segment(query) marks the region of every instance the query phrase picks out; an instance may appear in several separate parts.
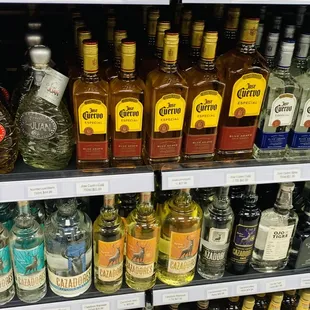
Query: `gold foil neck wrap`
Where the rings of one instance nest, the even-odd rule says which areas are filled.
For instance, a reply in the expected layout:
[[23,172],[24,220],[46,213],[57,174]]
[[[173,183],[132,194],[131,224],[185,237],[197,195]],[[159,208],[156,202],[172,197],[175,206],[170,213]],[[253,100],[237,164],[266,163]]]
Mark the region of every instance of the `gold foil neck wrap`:
[[255,298],[252,296],[248,296],[244,298],[243,305],[242,309],[253,309],[255,302]]
[[214,31],[215,32],[206,32],[203,37],[203,40],[201,52],[201,58],[208,61],[213,61],[215,58],[217,44],[218,38],[218,32]]
[[106,206],[112,206],[110,207],[114,206],[115,202],[115,196],[114,194],[110,194],[108,195],[104,195],[104,202]]
[[163,49],[164,41],[165,31],[170,29],[171,26],[169,21],[162,21],[157,24],[156,42],[156,48],[159,49]]
[[152,10],[149,12],[148,19],[147,32],[149,37],[155,37],[156,35],[157,23],[160,16],[159,11],[160,10]]
[[114,43],[115,53],[115,57],[121,57],[121,46],[122,40],[127,38],[127,31],[125,30],[116,30],[114,33]]
[[240,8],[231,8],[228,10],[227,17],[225,25],[225,30],[233,31],[237,31],[239,23],[240,13]]
[[191,44],[191,47],[194,48],[200,48],[201,46],[203,35],[204,28],[205,26],[204,21],[195,21],[192,26]]
[[140,195],[141,202],[146,202],[146,203],[151,201],[151,192],[142,192]]
[[163,56],[162,57],[164,61],[170,63],[168,62],[173,63],[177,61],[178,51],[179,38],[179,34],[177,33],[166,32],[164,38]]
[[135,71],[136,53],[136,43],[135,41],[123,40],[121,44],[121,70],[124,72],[133,72]]
[[84,60],[83,64],[85,73],[94,73],[98,72],[98,42],[93,40],[84,40],[83,44],[84,56],[83,55]]
[[84,50],[83,45],[83,41],[89,39],[91,39],[91,32],[85,28],[79,28],[78,31],[78,53],[79,57],[83,59],[83,52]]
[[253,18],[245,18],[243,21],[243,23],[240,36],[240,42],[246,44],[255,44],[256,40],[257,32],[259,23],[259,19]]
[[192,16],[192,12],[191,10],[187,10],[183,12],[182,18],[181,31],[181,35],[184,36],[189,36],[190,34],[190,29]]

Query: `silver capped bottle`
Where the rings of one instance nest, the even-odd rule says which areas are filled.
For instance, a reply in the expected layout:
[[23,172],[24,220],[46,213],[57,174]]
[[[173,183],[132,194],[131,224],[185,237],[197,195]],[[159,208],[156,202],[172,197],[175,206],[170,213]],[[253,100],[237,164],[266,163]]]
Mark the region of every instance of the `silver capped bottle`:
[[295,232],[298,221],[298,215],[293,211],[292,198],[292,194],[294,187],[294,183],[282,183],[279,190],[277,198],[273,208],[269,208],[262,212],[252,257],[250,265],[256,270],[262,272],[271,272],[280,270],[286,267],[288,260],[293,237]]
[[275,60],[278,44],[280,34],[276,31],[270,31],[267,36],[264,50],[263,55],[266,60],[267,64],[270,69],[273,69],[275,64]]
[[24,96],[19,105],[16,116],[16,123],[19,129],[19,149],[25,163],[36,168],[55,170],[61,169],[66,167],[72,155],[73,145],[73,137],[72,122],[62,97],[69,79],[48,66],[51,56],[51,52],[49,48],[41,45],[32,47],[29,52],[32,63],[32,68],[34,75],[34,79],[29,92]]
[[10,247],[14,270],[17,296],[21,300],[28,303],[33,303],[37,302],[45,296],[47,288],[46,281],[46,273],[44,253],[44,240],[42,228],[30,213],[29,201],[20,201],[18,204],[19,215],[15,219],[15,223],[12,228],[10,234]]

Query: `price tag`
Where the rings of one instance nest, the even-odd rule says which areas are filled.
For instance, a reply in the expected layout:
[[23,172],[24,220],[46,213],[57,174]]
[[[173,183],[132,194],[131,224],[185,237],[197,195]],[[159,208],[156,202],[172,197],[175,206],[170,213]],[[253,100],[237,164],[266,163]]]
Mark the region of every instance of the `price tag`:
[[117,303],[117,308],[120,309],[125,309],[136,308],[140,306],[140,298],[138,297],[134,298],[129,298],[131,299],[118,300]]
[[207,288],[207,300],[215,299],[219,299],[223,298],[228,297],[228,289],[226,286],[225,288],[221,288],[209,290]]
[[237,295],[246,295],[255,294],[257,291],[257,284],[255,283],[251,284],[247,284],[237,285]]
[[256,180],[255,172],[242,172],[238,173],[227,173],[226,176],[226,185],[242,185],[255,184]]
[[286,281],[284,279],[281,279],[272,281],[266,283],[266,292],[276,291],[280,291],[285,289],[286,285]]
[[302,288],[310,288],[310,278],[301,278],[301,284],[300,284]]
[[109,185],[108,181],[102,181],[98,182],[90,182],[76,183],[76,192],[78,196],[81,195],[100,195],[105,194],[107,193],[109,189]]
[[168,177],[168,188],[174,188],[172,189],[179,188],[192,188],[194,185],[194,177],[192,176],[180,176],[176,177]]
[[274,181],[279,182],[295,181],[299,181],[301,177],[301,171],[299,168],[296,168],[292,169],[280,169],[282,170],[275,169],[274,172]]
[[90,304],[86,304],[82,306],[82,310],[110,310],[110,303],[108,302],[104,302],[102,303]]
[[57,196],[58,191],[57,189],[57,185],[55,184],[44,184],[46,185],[28,186],[28,198],[46,198],[52,196]]
[[163,294],[163,302],[164,304],[168,304],[183,303],[188,301],[188,292],[182,292],[184,293],[179,293]]

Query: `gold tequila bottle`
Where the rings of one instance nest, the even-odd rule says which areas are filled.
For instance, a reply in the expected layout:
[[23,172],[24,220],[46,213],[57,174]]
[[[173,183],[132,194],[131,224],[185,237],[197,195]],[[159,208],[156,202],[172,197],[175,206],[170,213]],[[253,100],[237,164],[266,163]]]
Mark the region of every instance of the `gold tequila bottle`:
[[298,304],[296,310],[307,310],[309,309],[310,301],[310,290],[308,289],[304,289],[306,290],[302,290]]
[[136,209],[131,212],[127,218],[126,258],[126,282],[129,287],[139,291],[145,291],[155,286],[156,278],[158,251],[158,245],[160,230],[160,224],[151,201],[151,192],[145,192],[141,194],[140,202],[137,206]]
[[145,131],[146,129],[145,154],[148,162],[152,163],[170,161],[179,161],[181,148],[183,124],[188,93],[188,87],[186,81],[179,72],[177,68],[177,61],[179,37],[178,33],[168,31],[165,32],[163,52],[163,56],[159,68],[156,69],[149,73],[146,84],[145,109]]
[[184,160],[203,159],[213,159],[215,152],[215,146],[217,134],[217,128],[219,120],[225,88],[225,83],[218,81],[217,72],[214,63],[216,48],[218,36],[217,32],[206,32],[203,39],[202,49],[200,59],[197,65],[193,67],[186,72],[186,77],[189,88],[189,92],[186,110],[186,115],[184,124],[183,155]]
[[192,281],[195,273],[195,268],[201,228],[202,222],[202,211],[199,205],[191,199],[190,189],[182,189],[172,198],[165,202],[164,206],[161,211],[161,226],[162,226],[159,244],[158,271],[158,278],[163,282],[170,285],[177,286],[185,285]]
[[112,148],[112,155],[113,165],[117,166],[132,165],[143,165],[142,156],[142,135],[143,109],[145,85],[143,81],[136,75],[135,65],[136,61],[136,42],[124,39],[121,46],[121,68],[118,77],[110,82],[111,126]]
[[119,216],[118,211],[115,205],[115,195],[104,195],[104,204],[100,211],[100,214],[94,222],[93,233],[93,245],[95,270],[94,275],[94,282],[96,289],[104,293],[114,293],[122,286],[123,272],[124,245],[125,231],[123,219]]

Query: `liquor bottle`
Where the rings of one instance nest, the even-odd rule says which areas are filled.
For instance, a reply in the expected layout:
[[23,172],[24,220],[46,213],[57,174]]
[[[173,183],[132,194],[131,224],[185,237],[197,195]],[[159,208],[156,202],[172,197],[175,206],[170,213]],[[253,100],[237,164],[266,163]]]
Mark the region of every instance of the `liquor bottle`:
[[269,208],[272,208],[276,199],[279,187],[279,184],[275,183],[271,183],[273,184],[258,184],[256,192],[258,196],[258,200],[257,204],[259,207],[261,211],[263,211]]
[[280,31],[282,27],[282,23],[283,19],[281,15],[279,14],[274,16],[273,17],[273,26],[270,28],[274,30]]
[[256,49],[260,49],[261,44],[263,36],[264,30],[264,24],[260,22],[258,26],[257,33],[257,35],[255,45]]
[[15,219],[15,223],[11,229],[10,238],[10,247],[14,270],[17,297],[24,302],[31,303],[39,302],[45,295],[47,290],[45,261],[44,254],[44,240],[43,231],[41,227],[30,213],[29,203],[26,201],[20,201],[18,204],[19,214]]
[[12,300],[15,295],[14,277],[13,275],[11,259],[10,255],[9,242],[9,232],[1,222],[0,225],[0,242],[1,240],[0,249],[0,267],[1,271],[0,280],[1,285],[0,300],[0,305],[3,305],[7,303]]
[[298,304],[296,310],[307,310],[309,309],[310,301],[310,293],[309,289],[304,289],[306,290],[302,290]]
[[199,274],[204,278],[213,280],[221,278],[224,274],[227,255],[234,222],[234,215],[230,205],[230,201],[228,195],[229,187],[221,187],[217,196],[204,212],[204,219],[202,229],[200,245],[197,270]]
[[296,309],[298,303],[296,294],[296,290],[288,290],[290,291],[285,291],[284,294],[281,307],[281,310],[292,310]]
[[255,305],[255,298],[252,296],[246,296],[243,301],[242,310],[253,310],[253,309]]
[[108,49],[108,59],[113,55],[114,47],[114,33],[116,25],[116,17],[112,15],[109,15],[107,19],[106,38]]
[[135,209],[138,202],[138,198],[139,198],[137,193],[129,193],[125,194],[122,194],[118,195],[118,197],[117,202],[120,216],[124,219],[126,219],[129,214]]
[[203,39],[201,56],[197,65],[189,69],[185,74],[189,88],[184,125],[184,132],[182,156],[185,161],[190,160],[212,160],[215,153],[215,146],[217,134],[217,128],[220,116],[223,98],[225,90],[225,84],[219,81],[217,75],[214,63],[218,32],[206,32]]
[[277,50],[279,38],[279,32],[272,31],[268,33],[266,40],[265,47],[263,55],[266,60],[268,68],[271,69],[273,69],[275,65],[275,58]]
[[126,271],[125,276],[127,285],[132,288],[139,291],[144,291],[150,289],[155,285],[157,268],[158,249],[157,247],[159,239],[160,227],[160,222],[156,215],[151,199],[151,192],[141,193],[140,203],[136,207],[129,215],[126,220],[127,222],[126,250]]
[[160,11],[157,9],[153,8],[149,10],[148,15],[147,34],[147,42],[146,47],[147,49],[145,53],[153,56],[155,47],[156,33],[158,20],[160,16]]
[[33,46],[29,52],[34,73],[34,79],[30,90],[23,98],[18,108],[15,121],[19,129],[19,149],[25,163],[33,167],[38,168],[52,170],[56,170],[65,168],[71,158],[73,149],[73,136],[72,121],[64,101],[62,98],[69,79],[57,71],[50,68],[48,64],[51,58],[51,52],[49,48],[44,46]]
[[185,59],[180,59],[180,67],[183,71],[187,71],[191,69],[198,61],[200,57],[200,52],[202,41],[204,29],[205,26],[204,21],[194,21],[192,25],[190,49],[189,53]]
[[257,294],[255,297],[255,301],[254,310],[267,310],[268,306],[268,302],[267,297],[265,293],[261,293],[263,294]]
[[39,224],[40,225],[44,228],[44,225],[46,217],[44,207],[43,201],[38,200],[36,201],[31,201],[29,202],[30,212],[31,214]]
[[192,11],[187,9],[183,11],[181,19],[180,39],[180,45],[182,53],[184,50],[184,54],[188,55],[188,53],[186,53],[188,50],[190,41],[189,41],[191,29],[192,17]]
[[264,60],[256,50],[255,46],[258,24],[259,20],[252,18],[244,18],[239,41],[236,49],[230,51],[219,57],[216,62],[220,80],[226,84],[226,89],[223,104],[219,127],[219,131],[217,143],[217,151],[219,159],[238,159],[251,158],[254,141],[258,122],[258,118],[264,96],[269,73]]
[[240,310],[240,297],[238,296],[234,296],[236,297],[229,297],[227,300],[227,304],[225,308],[225,310]]
[[138,165],[143,165],[142,154],[142,140],[143,132],[142,128],[143,120],[143,109],[145,86],[144,82],[136,75],[135,62],[136,64],[136,41],[122,40],[121,51],[121,67],[118,78],[116,78],[110,82],[111,129],[112,145],[112,154],[113,166]]
[[170,31],[166,31],[164,39],[163,56],[159,68],[149,73],[146,84],[145,109],[145,115],[144,113],[146,135],[145,150],[145,155],[148,162],[153,163],[160,162],[179,161],[182,141],[182,133],[188,89],[187,84],[185,80],[178,71],[177,66],[177,62],[179,35]]
[[283,298],[283,292],[275,292],[277,293],[273,293],[271,299],[270,303],[268,307],[268,310],[279,310],[281,309],[281,305]]
[[286,24],[284,27],[284,29],[282,39],[289,40],[294,40],[295,38],[295,34],[296,28],[295,24]]
[[304,23],[304,20],[307,9],[307,6],[303,5],[301,5],[297,7],[296,18],[296,27],[297,37],[299,34],[299,32],[302,27]]
[[56,203],[58,209],[45,223],[44,235],[45,239],[47,264],[48,269],[49,285],[52,291],[57,295],[65,297],[74,297],[83,294],[91,286],[92,264],[92,224],[88,215],[77,209],[77,202],[74,197],[69,199],[58,199]]
[[194,277],[202,220],[202,211],[199,205],[194,201],[190,195],[190,189],[182,189],[175,194],[172,198],[165,202],[164,206],[160,211],[162,227],[159,245],[158,274],[158,278],[163,282],[169,285],[180,286],[190,283]]
[[196,310],[205,310],[209,309],[209,302],[208,300],[205,300],[201,301],[197,301],[196,305],[196,307],[197,305]]
[[104,204],[100,211],[100,214],[94,223],[93,231],[94,257],[94,282],[96,289],[104,293],[109,294],[113,293],[120,289],[122,284],[123,276],[124,240],[125,236],[124,222],[118,214],[118,210],[115,204],[115,195],[104,195]]
[[263,105],[262,112],[260,116],[258,129],[254,147],[254,157],[258,160],[276,160],[280,158],[283,158],[286,152],[286,147],[288,139],[288,135],[294,121],[297,116],[299,99],[301,94],[301,88],[294,78],[291,76],[289,71],[291,63],[292,55],[294,48],[294,42],[286,41],[282,41],[280,48],[278,62],[276,68],[272,70],[269,79],[267,88],[268,90]]
[[[98,42],[91,40],[83,40],[84,54],[84,72],[82,78],[77,80],[74,84],[73,93],[74,113],[76,126],[77,162],[77,168],[82,169],[103,168],[108,166],[108,83],[100,79],[98,72]],[[94,123],[94,118],[97,121]]]
[[0,221],[5,228],[9,231],[10,231],[14,223],[14,218],[18,215],[17,212],[16,203],[14,202],[7,202],[3,203],[0,203]]
[[236,213],[240,211],[244,204],[244,197],[246,190],[246,186],[231,186],[229,189],[229,195],[231,208],[233,209],[234,213]]
[[227,12],[226,21],[225,20],[224,30],[222,36],[220,36],[220,41],[219,45],[218,54],[220,55],[229,51],[235,47],[237,42],[237,35],[239,23],[240,13],[240,8],[236,7],[230,7]]
[[216,189],[214,188],[198,188],[194,189],[191,189],[191,193],[193,200],[197,202],[201,207],[203,211],[207,208],[209,204],[213,202],[215,197],[216,191]]
[[309,50],[310,44],[310,34],[304,33],[300,35],[300,36],[295,49],[294,55],[290,69],[290,72],[292,76],[296,78],[300,76],[305,73],[306,73],[307,69],[307,58]]
[[294,183],[281,183],[276,202],[273,207],[262,212],[251,261],[251,266],[256,270],[262,272],[271,272],[283,269],[287,264],[290,249],[298,221],[298,216],[292,209],[292,194],[294,187]]

